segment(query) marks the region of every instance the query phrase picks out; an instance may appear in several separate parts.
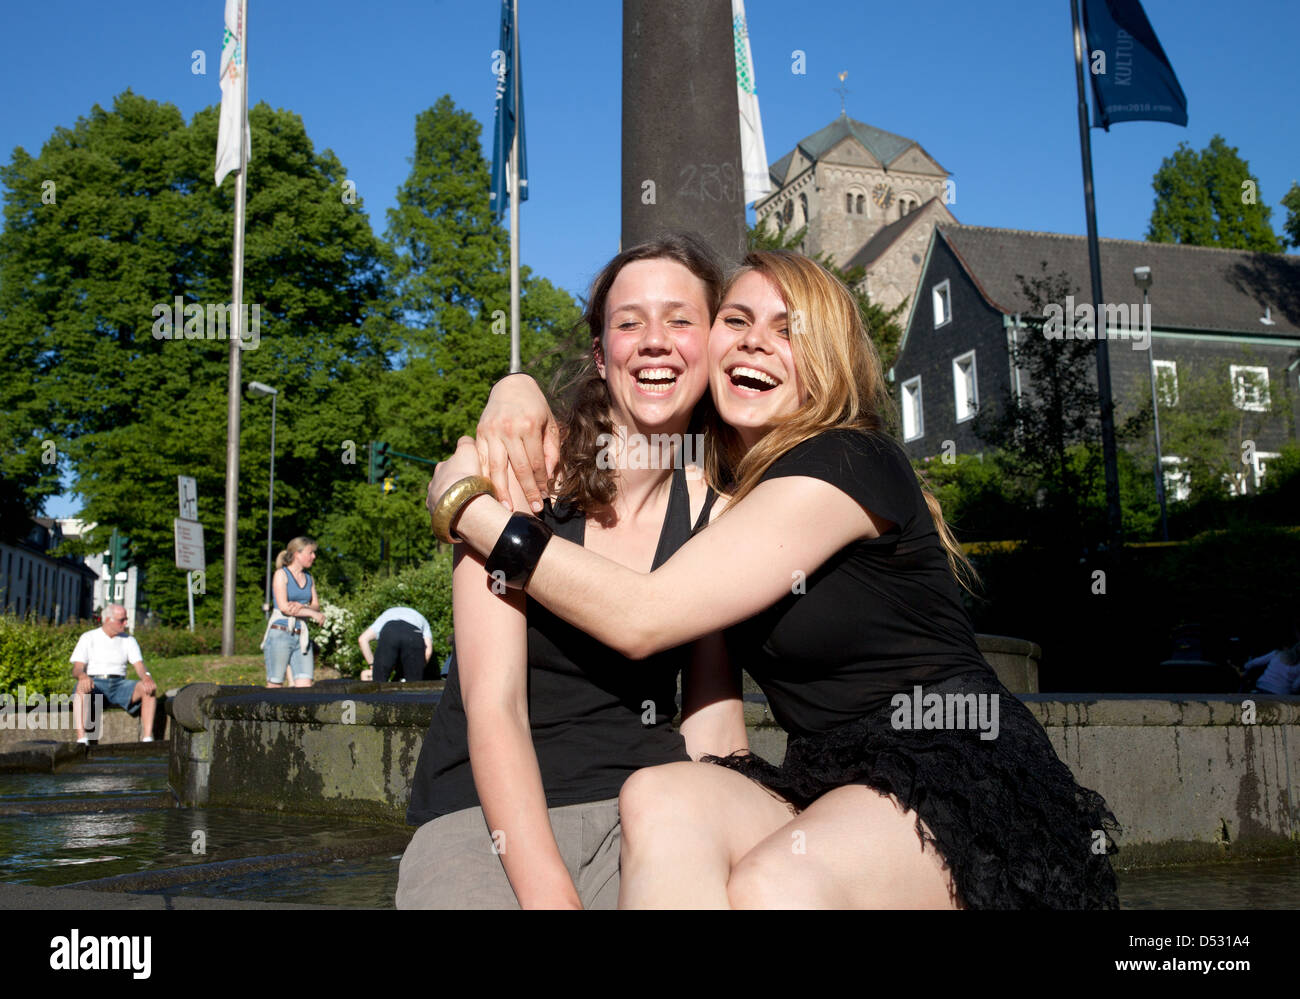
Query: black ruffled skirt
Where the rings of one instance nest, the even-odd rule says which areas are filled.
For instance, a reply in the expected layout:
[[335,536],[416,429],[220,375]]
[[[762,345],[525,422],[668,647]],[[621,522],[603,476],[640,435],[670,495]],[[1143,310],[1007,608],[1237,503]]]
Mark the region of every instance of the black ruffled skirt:
[[1110,861],[1117,824],[1101,795],[1079,786],[1031,712],[990,673],[971,673],[923,687],[924,694],[972,693],[998,696],[998,736],[983,741],[973,719],[963,728],[895,728],[896,710],[890,707],[817,736],[790,736],[784,762],[779,768],[756,756],[704,757],[759,781],[801,810],[836,786],[859,784],[893,796],[917,814],[917,835],[933,844],[948,865],[958,904],[971,909],[1118,909],[1116,881]]

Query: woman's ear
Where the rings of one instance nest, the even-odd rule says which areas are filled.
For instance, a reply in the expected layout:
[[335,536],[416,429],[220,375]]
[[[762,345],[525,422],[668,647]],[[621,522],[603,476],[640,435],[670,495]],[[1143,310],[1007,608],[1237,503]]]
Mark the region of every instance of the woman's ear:
[[592,345],[593,358],[597,368],[598,373],[603,380],[606,376],[605,360],[602,342],[599,338],[594,338]]

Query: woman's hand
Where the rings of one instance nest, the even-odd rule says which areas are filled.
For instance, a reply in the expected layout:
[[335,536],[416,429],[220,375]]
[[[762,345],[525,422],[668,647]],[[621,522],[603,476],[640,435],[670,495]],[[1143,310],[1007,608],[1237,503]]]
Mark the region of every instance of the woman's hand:
[[476,444],[481,466],[479,472],[491,480],[508,509],[512,509],[506,468],[512,468],[534,513],[541,511],[547,491],[547,485],[559,461],[559,430],[545,397],[535,381],[529,375],[518,373],[506,377],[495,384],[476,428]]
[[437,464],[433,478],[429,484],[426,501],[426,506],[432,516],[435,507],[445,491],[462,478],[482,474],[479,456],[473,438],[461,437],[456,450],[452,456]]

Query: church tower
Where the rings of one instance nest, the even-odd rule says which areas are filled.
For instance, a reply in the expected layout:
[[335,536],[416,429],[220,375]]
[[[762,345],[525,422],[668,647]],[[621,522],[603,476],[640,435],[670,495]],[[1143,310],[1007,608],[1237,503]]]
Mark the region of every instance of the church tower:
[[825,254],[839,267],[865,266],[865,283],[871,298],[888,309],[905,299],[913,301],[924,253],[935,222],[956,223],[946,206],[954,201],[954,187],[947,172],[916,141],[875,128],[842,115],[807,138],[769,167],[774,191],[755,205],[758,224],[773,233],[780,227],[792,232],[808,227],[801,250],[811,256]]

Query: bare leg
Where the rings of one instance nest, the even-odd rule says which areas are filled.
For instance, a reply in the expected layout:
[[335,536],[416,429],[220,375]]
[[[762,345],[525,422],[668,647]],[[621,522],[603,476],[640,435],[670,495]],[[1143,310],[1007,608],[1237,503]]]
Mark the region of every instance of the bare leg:
[[152,737],[157,705],[157,699],[151,695],[142,697],[140,693],[140,686],[138,682],[133,691],[131,702],[141,701],[141,732],[142,738],[146,736]]
[[639,770],[627,780],[620,795],[621,844],[619,908],[728,908],[727,884],[732,865],[774,830],[788,822],[792,814],[788,805],[752,781],[723,767],[708,763],[680,762]]
[[941,856],[930,844],[923,849],[916,831],[916,813],[903,810],[895,798],[857,785],[833,789],[758,844],[735,865],[728,883],[728,896],[734,908],[957,908],[950,892],[951,878]]
[[74,723],[78,740],[86,738],[86,734],[84,726],[85,714],[85,698],[92,695],[83,694],[79,691],[75,693],[73,700],[74,714]]

